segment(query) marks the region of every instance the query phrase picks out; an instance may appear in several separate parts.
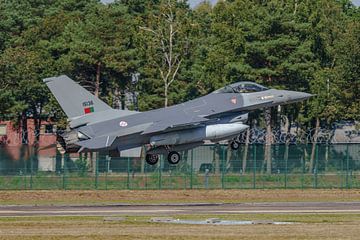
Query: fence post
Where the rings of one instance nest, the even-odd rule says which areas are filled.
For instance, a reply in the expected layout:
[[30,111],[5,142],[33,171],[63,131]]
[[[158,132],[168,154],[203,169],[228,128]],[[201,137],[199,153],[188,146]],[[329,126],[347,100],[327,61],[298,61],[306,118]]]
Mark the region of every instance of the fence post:
[[204,178],[205,182],[204,180],[205,185],[204,183],[205,186],[205,189],[208,189],[209,187],[209,169],[206,168],[205,171]]
[[318,144],[316,144],[315,147],[315,161],[314,176],[314,188],[317,189],[318,185],[318,177],[317,179],[318,175],[318,154],[319,156],[318,152],[319,148],[318,150]]
[[[108,179],[108,171],[106,168],[105,175],[105,190],[108,190],[108,181],[107,183]],[[106,165],[108,161],[108,160],[107,158],[106,161]]]
[[225,162],[227,162],[223,160],[225,160],[225,147],[222,145],[221,144],[222,152],[221,157],[222,155],[221,164],[221,185],[223,190],[225,187],[224,177],[225,171]]
[[190,189],[193,189],[193,149],[191,149],[191,157],[190,172]]
[[[285,174],[284,172],[285,176],[283,177],[285,177],[284,182],[284,186],[286,190],[287,188],[287,179],[288,165],[288,157],[286,157],[285,160]],[[289,149],[289,146],[285,146],[288,147]],[[290,149],[287,150],[290,151]]]
[[100,154],[98,153],[96,154],[94,155],[96,155],[95,170],[95,188],[97,191],[98,187],[98,177],[99,171],[98,166],[99,168],[99,162]]
[[[2,156],[2,149],[0,146],[0,161],[3,161]],[[6,186],[0,186],[0,190],[6,189]],[[1,163],[0,166],[0,174],[2,172],[1,169]],[[2,175],[1,177],[3,177]]]
[[254,144],[253,147],[253,189],[256,189],[256,158],[257,160],[256,153],[256,144]]
[[33,186],[33,153],[31,153],[30,156],[30,190],[32,190]]
[[[2,156],[3,158],[2,153],[3,150],[0,146],[0,161],[5,161],[5,157],[3,160]],[[0,190],[6,189],[6,186],[0,186]],[[1,169],[1,163],[0,166],[0,174],[2,172]],[[7,174],[5,172],[4,175],[0,176],[3,177]],[[4,177],[3,179],[5,179]]]
[[342,158],[340,162],[341,173],[340,184],[342,190],[344,187],[344,177],[346,178],[346,176],[344,176],[345,168],[344,170],[344,166],[345,158]]
[[146,191],[148,188],[148,184],[147,171],[147,164],[144,164],[144,168],[142,169],[144,169],[143,173],[144,175],[145,181],[144,185],[145,183],[145,187]]
[[349,189],[349,164],[350,166],[349,161],[349,145],[347,142],[346,155],[346,188]]
[[106,155],[106,165],[105,180],[105,189],[108,190],[108,173],[110,169],[110,156],[108,155]]
[[[236,153],[236,160],[234,161],[239,160],[239,165],[241,163],[241,166],[239,168],[239,182],[238,189],[242,189],[242,184],[243,186],[242,182],[243,166],[243,162],[244,161],[246,161],[247,161],[247,159],[245,160],[242,158],[242,162],[240,159],[239,149]],[[244,146],[244,145],[240,145],[242,149]],[[245,150],[244,148],[243,151],[240,152],[246,151]]]
[[27,188],[27,169],[28,165],[26,160],[25,159],[23,155],[22,158],[21,158],[24,164],[24,166],[22,167],[24,167],[23,171],[20,171],[19,174],[21,180],[20,181],[20,185],[18,187],[19,189],[17,190],[26,190]]
[[129,191],[130,187],[130,157],[127,157],[127,188]]
[[306,145],[303,145],[303,149],[304,147],[301,158],[302,162],[301,161],[302,165],[302,169],[301,180],[301,189],[304,189],[304,181],[305,175],[304,177],[305,171],[305,163],[306,159],[304,154],[306,153],[304,153],[306,150]]
[[158,189],[161,190],[162,188],[162,173],[161,168],[162,154],[159,158],[158,165]]
[[66,190],[66,175],[67,171],[66,160],[66,154],[62,154],[63,164],[63,190]]

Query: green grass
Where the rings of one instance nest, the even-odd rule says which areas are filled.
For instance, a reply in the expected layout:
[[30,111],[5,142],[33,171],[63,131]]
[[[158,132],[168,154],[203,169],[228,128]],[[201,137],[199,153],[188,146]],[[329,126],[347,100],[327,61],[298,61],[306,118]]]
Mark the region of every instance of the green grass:
[[320,174],[316,175],[310,174],[270,174],[272,175],[258,173],[254,176],[252,173],[242,174],[229,173],[216,175],[211,173],[208,178],[208,186],[205,185],[206,180],[203,174],[194,174],[174,172],[173,174],[163,173],[160,175],[156,172],[144,174],[103,174],[95,175],[88,173],[83,175],[78,173],[70,173],[66,175],[51,173],[39,173],[33,175],[13,176],[0,176],[0,190],[22,190],[26,189],[41,190],[51,190],[60,189],[71,190],[116,189],[120,190],[127,189],[188,189],[192,188],[197,189],[203,189],[207,187],[210,189],[247,189],[251,188],[264,189],[269,189],[296,188],[300,189],[307,188],[360,188],[360,175],[354,175],[346,177],[344,174],[335,172],[332,174]]

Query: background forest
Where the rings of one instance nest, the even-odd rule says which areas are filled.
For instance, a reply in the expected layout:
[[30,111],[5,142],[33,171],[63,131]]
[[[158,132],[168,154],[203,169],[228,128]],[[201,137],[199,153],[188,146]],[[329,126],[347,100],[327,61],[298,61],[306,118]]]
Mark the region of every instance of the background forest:
[[[269,87],[309,92],[317,95],[304,104],[292,105],[281,109],[281,115],[286,116],[290,123],[296,123],[306,128],[329,126],[339,120],[360,120],[360,9],[352,4],[350,0],[234,0],[220,1],[214,6],[204,2],[192,10],[186,1],[164,0],[118,0],[111,4],[105,5],[95,0],[0,0],[0,118],[20,121],[31,117],[40,121],[49,119],[58,122],[58,126],[66,127],[65,117],[43,82],[43,78],[64,74],[74,79],[115,108],[123,108],[126,93],[138,93],[138,103],[128,106],[142,111],[175,104],[206,94],[227,84],[239,81],[254,81]],[[273,108],[271,122],[274,127],[280,122],[278,109]]]

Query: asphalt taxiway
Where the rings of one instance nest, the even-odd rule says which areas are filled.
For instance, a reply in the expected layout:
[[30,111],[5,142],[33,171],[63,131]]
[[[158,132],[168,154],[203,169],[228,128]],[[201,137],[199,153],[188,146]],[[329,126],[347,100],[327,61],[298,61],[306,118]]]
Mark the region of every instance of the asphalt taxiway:
[[0,206],[0,217],[19,216],[114,216],[118,215],[135,216],[156,216],[177,215],[226,214],[264,214],[268,213],[283,214],[306,213],[356,213],[360,214],[360,202],[270,202],[268,203],[239,203],[235,204],[213,203],[179,204],[153,204],[145,205],[123,204],[101,205],[74,205],[70,206],[66,205],[43,206],[19,205],[6,205]]

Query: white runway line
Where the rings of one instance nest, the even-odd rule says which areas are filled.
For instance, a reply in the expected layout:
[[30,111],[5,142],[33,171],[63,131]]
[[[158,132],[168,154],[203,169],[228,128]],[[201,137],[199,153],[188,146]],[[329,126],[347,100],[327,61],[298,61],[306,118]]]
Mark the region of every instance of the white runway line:
[[360,209],[356,209],[352,210],[351,209],[348,209],[344,210],[234,210],[214,211],[208,211],[211,213],[360,213]]
[[52,211],[44,210],[45,211],[37,210],[30,210],[26,211],[14,210],[5,210],[1,211],[0,209],[0,215],[3,214],[78,214],[85,213],[83,214],[92,213],[152,213],[173,212],[180,212],[184,210],[61,210],[57,211],[57,210]]

